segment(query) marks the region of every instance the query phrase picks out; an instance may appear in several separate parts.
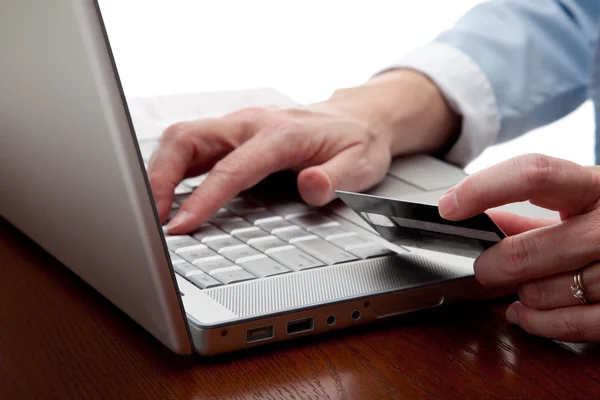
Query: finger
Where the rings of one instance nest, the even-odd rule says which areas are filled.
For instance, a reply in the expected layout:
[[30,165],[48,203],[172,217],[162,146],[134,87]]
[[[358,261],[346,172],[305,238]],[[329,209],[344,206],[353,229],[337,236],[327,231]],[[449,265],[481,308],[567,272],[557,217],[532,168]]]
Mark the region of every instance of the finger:
[[168,234],[179,234],[191,231],[197,227],[212,215],[220,208],[239,193],[255,185],[270,174],[274,172],[286,169],[294,165],[300,164],[299,155],[303,154],[301,143],[284,143],[287,135],[274,135],[257,135],[230,153],[220,161],[216,163],[206,178],[184,202],[176,215],[167,226]]
[[600,342],[600,309],[600,305],[581,305],[550,310],[538,310],[528,307],[520,302],[515,302],[508,309],[506,315],[508,321],[518,325],[526,331],[531,334],[548,338],[555,340],[573,342]]
[[161,221],[165,219],[169,212],[173,197],[175,188],[183,178],[186,172],[188,165],[192,162],[194,155],[193,147],[187,143],[188,139],[183,136],[174,138],[168,129],[161,140],[161,143],[153,153],[150,159],[147,171],[149,181],[155,202]]
[[450,220],[464,219],[501,205],[528,200],[537,205],[569,215],[577,214],[600,198],[600,174],[571,162],[542,155],[533,154],[514,158],[491,167],[466,178],[445,194],[439,201],[440,215]]
[[518,284],[535,279],[577,269],[600,259],[600,248],[597,244],[600,240],[600,226],[596,212],[577,216],[557,224],[532,230],[516,235],[507,237],[481,254],[476,260],[474,264],[475,275],[482,284],[488,286],[500,286]]
[[[520,286],[518,291],[519,297],[522,303],[529,307],[541,310],[558,308],[579,305],[580,301],[573,295],[571,287],[574,285],[574,276],[575,272],[570,272],[544,278],[524,283]],[[600,263],[594,263],[582,269],[582,281],[584,289],[584,295],[586,300],[593,303],[600,302]]]
[[511,236],[535,229],[555,224],[561,221],[559,218],[554,219],[532,218],[527,217],[515,214],[500,210],[489,210],[487,213],[506,235]]
[[304,201],[313,206],[323,206],[335,198],[335,190],[360,191],[366,189],[371,185],[383,179],[389,166],[390,159],[382,156],[370,157],[363,145],[356,145],[341,152],[323,164],[305,169],[298,175],[298,186],[299,192]]
[[248,128],[246,124],[234,121],[219,119],[208,119],[204,120],[178,123],[171,126],[163,133],[159,145],[150,159],[148,169],[148,175],[153,194],[162,221],[169,213],[175,187],[187,176],[199,175],[210,169],[215,162],[236,145],[242,135]]

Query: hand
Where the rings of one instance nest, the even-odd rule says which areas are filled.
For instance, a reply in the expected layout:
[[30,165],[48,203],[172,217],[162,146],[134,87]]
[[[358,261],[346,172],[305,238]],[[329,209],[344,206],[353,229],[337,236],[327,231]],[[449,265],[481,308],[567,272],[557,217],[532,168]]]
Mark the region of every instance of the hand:
[[[528,200],[535,205],[560,212],[560,220],[555,221],[532,219],[498,211],[490,211],[490,216],[510,236],[483,253],[475,262],[475,276],[485,286],[518,286],[519,300],[507,309],[507,319],[533,334],[559,340],[577,342],[600,342],[600,302],[600,284],[600,168],[584,167],[571,162],[541,155],[526,155],[509,160],[470,176],[448,191],[439,201],[440,215],[449,220],[464,219],[504,204]],[[571,292],[574,273],[582,267],[585,297],[591,304],[583,305]]]
[[333,200],[335,190],[361,191],[377,184],[385,175],[393,155],[419,151],[435,151],[443,146],[451,132],[455,131],[456,116],[451,111],[432,82],[417,72],[401,70],[384,74],[359,87],[338,91],[329,101],[293,109],[256,108],[242,110],[221,118],[179,123],[167,129],[149,163],[148,174],[160,217],[163,222],[169,212],[174,189],[182,179],[210,171],[205,181],[189,196],[167,228],[169,234],[179,234],[193,230],[240,192],[253,186],[273,172],[290,169],[298,172],[298,188],[301,196],[309,204],[319,206]]
[[210,169],[208,177],[190,196],[181,207],[178,214],[168,226],[169,232],[184,232],[195,228],[241,191],[251,187],[273,172],[285,169],[299,170],[298,189],[305,202],[314,205],[322,205],[333,199],[335,189],[360,190],[375,184],[383,178],[390,164],[390,136],[384,132],[375,131],[361,121],[340,113],[335,109],[321,105],[297,109],[248,109],[228,115],[224,118],[177,124],[166,131],[158,150],[151,158],[149,165],[149,177],[162,217],[170,204],[174,188],[184,176],[201,174]]

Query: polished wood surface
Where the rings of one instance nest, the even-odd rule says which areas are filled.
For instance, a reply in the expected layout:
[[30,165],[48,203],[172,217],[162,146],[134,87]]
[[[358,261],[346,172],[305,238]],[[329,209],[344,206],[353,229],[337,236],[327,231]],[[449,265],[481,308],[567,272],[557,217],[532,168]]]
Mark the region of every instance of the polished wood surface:
[[600,347],[593,345],[566,345],[530,336],[505,322],[503,315],[508,300],[453,307],[364,328],[217,358],[185,357],[173,354],[110,303],[7,222],[0,218],[0,399],[152,399],[257,398],[322,399],[419,399],[423,398],[462,399],[524,398],[600,399]]

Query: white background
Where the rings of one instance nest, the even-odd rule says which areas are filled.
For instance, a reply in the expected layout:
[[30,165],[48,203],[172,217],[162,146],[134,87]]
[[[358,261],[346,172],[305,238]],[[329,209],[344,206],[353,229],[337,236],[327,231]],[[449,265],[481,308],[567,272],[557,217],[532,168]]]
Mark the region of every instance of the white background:
[[[162,0],[100,0],[101,6],[127,97],[147,96],[262,87],[273,87],[301,104],[325,99],[337,88],[357,85],[404,53],[431,40],[441,31],[450,28],[455,20],[481,0],[371,0],[367,1],[313,0],[294,1],[272,0]],[[510,142],[488,149],[466,169],[472,172],[517,154],[540,152],[586,164],[593,164],[593,112],[591,103],[587,103],[569,117]]]

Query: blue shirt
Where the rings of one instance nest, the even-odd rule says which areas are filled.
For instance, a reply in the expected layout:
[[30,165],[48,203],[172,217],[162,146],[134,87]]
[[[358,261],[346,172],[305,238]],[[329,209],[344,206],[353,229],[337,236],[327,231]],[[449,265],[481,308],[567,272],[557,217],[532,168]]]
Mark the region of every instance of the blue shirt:
[[392,67],[409,67],[422,71],[434,80],[456,110],[463,115],[463,131],[447,158],[463,166],[491,144],[506,141],[533,129],[552,122],[570,113],[588,99],[592,99],[595,107],[596,123],[595,160],[600,165],[600,59],[599,36],[600,0],[494,0],[475,7],[457,22],[454,27],[438,36],[434,42],[403,57]]

